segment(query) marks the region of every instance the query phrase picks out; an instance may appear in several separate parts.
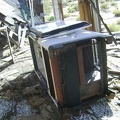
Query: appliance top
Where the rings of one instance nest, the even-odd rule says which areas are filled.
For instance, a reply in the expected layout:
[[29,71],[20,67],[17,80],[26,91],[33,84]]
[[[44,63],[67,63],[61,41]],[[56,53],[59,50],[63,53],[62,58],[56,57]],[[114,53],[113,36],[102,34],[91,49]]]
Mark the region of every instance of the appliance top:
[[41,37],[43,37],[41,38],[48,36],[46,37],[60,33],[64,31],[68,31],[73,30],[78,28],[81,29],[86,28],[92,25],[90,24],[89,24],[85,21],[55,21],[57,22],[48,23],[35,26],[34,26],[30,28],[30,32],[34,33],[36,36]]
[[102,38],[104,38],[100,40],[104,40],[105,38],[106,42],[112,41],[112,39],[111,35],[109,35],[97,32],[85,30],[81,30],[77,29],[75,30],[73,30],[68,32],[64,32],[60,34],[54,35],[49,37],[43,38],[38,38],[37,42],[42,46],[49,51],[50,49],[63,47],[66,43],[67,44],[78,42],[83,41],[90,39]]

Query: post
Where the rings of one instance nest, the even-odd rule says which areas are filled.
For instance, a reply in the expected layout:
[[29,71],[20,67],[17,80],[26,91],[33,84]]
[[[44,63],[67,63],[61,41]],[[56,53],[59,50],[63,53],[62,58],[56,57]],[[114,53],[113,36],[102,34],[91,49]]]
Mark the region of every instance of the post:
[[94,23],[93,15],[93,11],[88,0],[78,0],[79,11],[80,17],[81,22],[82,21],[86,21],[91,24],[92,24],[92,27],[86,29],[91,30],[95,30]]
[[15,63],[14,57],[12,51],[10,41],[9,37],[8,32],[7,26],[3,26],[5,27],[0,27],[0,32],[5,32],[7,39],[10,51],[10,52],[12,59],[13,63]]
[[31,17],[32,26],[34,26],[34,11],[33,4],[33,0],[29,0],[29,4]]
[[57,21],[59,21],[63,19],[63,15],[61,14],[63,14],[62,9],[62,7],[61,0],[52,0],[53,9],[56,22]]
[[62,4],[62,0],[58,0],[58,4],[60,11],[62,19],[63,20],[64,20],[63,9]]
[[[97,15],[95,11],[93,11],[94,22],[95,26],[95,31],[100,32],[101,32],[101,27],[100,20],[98,14]],[[99,7],[98,0],[93,0],[93,1],[95,5],[95,6],[98,10],[99,12]]]
[[44,15],[43,4],[43,0],[34,0],[34,8],[37,15],[39,16],[43,23],[45,22]]

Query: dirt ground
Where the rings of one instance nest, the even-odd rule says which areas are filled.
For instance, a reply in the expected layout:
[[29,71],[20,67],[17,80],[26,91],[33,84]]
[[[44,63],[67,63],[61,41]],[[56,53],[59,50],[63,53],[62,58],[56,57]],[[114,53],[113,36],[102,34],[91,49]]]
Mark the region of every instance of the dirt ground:
[[[120,44],[118,40],[118,46],[115,46],[114,43],[110,45],[107,45],[108,69],[108,77],[109,89],[110,89],[115,92],[115,96],[114,99],[110,99],[107,97],[103,98],[84,106],[84,110],[79,107],[76,109],[71,109],[65,108],[60,111],[55,105],[49,96],[43,88],[40,83],[40,82],[35,73],[30,50],[28,42],[25,47],[25,48],[19,51],[13,49],[14,53],[15,62],[13,65],[11,62],[11,57],[9,51],[8,45],[4,42],[5,38],[0,39],[0,93],[0,120],[114,120],[119,120],[120,118]],[[112,94],[109,98],[113,98]]]

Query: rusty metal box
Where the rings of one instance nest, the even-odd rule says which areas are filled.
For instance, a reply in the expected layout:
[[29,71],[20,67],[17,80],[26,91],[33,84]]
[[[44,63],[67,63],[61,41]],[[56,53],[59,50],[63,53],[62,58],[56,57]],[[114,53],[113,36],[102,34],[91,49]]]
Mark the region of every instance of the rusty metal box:
[[[36,26],[31,29],[30,32],[29,38],[31,49],[33,59],[35,70],[41,82],[45,89],[53,99],[58,104],[62,107],[72,107],[77,106],[91,99],[95,99],[96,98],[105,96],[108,90],[107,75],[107,69],[106,46],[106,42],[109,40],[110,36],[101,33],[80,29],[86,26],[88,26],[88,24],[81,26],[81,22],[76,24],[76,23],[69,25],[65,25],[61,27],[59,27],[60,29],[54,27],[46,32],[46,30],[43,34],[40,30],[41,26]],[[47,26],[42,26],[42,28],[44,28]]]

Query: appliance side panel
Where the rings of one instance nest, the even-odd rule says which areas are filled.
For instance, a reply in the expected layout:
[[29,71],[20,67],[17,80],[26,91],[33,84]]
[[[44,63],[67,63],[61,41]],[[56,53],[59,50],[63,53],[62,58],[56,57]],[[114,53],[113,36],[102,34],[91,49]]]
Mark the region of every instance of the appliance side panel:
[[62,77],[63,85],[62,83],[63,93],[65,106],[70,107],[76,106],[80,104],[80,93],[79,86],[80,88],[79,72],[78,64],[77,55],[77,50],[76,45],[72,44],[65,46],[63,51],[59,54],[60,64],[60,69]]

